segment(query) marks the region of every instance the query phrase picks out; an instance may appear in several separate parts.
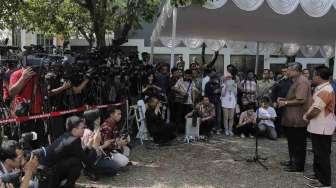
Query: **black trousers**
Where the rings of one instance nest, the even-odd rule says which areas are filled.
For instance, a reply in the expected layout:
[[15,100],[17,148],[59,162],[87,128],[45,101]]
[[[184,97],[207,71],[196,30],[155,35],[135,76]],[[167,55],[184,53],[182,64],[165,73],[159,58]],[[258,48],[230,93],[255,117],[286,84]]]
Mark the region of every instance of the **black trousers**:
[[202,122],[201,121],[200,128],[200,134],[203,135],[210,136],[210,133],[215,124],[215,121],[217,120],[213,119],[209,119],[209,120]]
[[284,127],[284,133],[287,139],[288,148],[289,160],[289,161],[292,165],[293,161],[293,157],[292,155],[293,153],[291,145],[290,147],[290,142],[288,140],[288,134],[291,134],[289,133],[288,132],[289,129],[286,129],[289,127]]
[[75,184],[78,178],[80,177],[81,173],[82,165],[80,160],[76,158],[70,158],[65,160],[64,160],[59,163],[55,166],[55,172],[56,172],[55,176],[54,185],[55,187],[59,187],[60,183],[64,180],[66,179],[67,180],[65,185],[61,186],[63,188],[75,188]]
[[163,144],[168,142],[176,138],[176,135],[174,133],[176,129],[176,127],[170,124],[168,125],[169,124],[165,125],[158,130],[154,131],[156,132],[149,131],[152,132],[151,136],[152,136],[155,143],[159,144]]
[[177,114],[176,121],[177,131],[180,133],[184,133],[185,131],[186,120],[185,117],[188,113],[192,111],[192,105],[180,103],[176,103],[175,109]]
[[292,162],[293,167],[299,170],[303,170],[304,168],[306,155],[307,135],[306,127],[286,127],[286,131],[288,144],[288,149],[290,158]]
[[245,124],[239,127],[237,127],[235,133],[238,135],[244,134],[246,136],[254,135],[255,133],[255,129],[253,124],[249,123],[247,124]]
[[330,162],[331,148],[332,136],[328,135],[311,134],[312,146],[314,157],[313,167],[316,178],[324,185],[329,186],[331,185],[331,167]]

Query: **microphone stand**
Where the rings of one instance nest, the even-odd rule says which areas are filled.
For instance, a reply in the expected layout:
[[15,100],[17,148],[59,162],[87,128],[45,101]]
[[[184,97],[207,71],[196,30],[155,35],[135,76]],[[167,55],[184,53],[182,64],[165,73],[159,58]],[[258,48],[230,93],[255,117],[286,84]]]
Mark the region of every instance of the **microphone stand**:
[[256,134],[255,135],[255,152],[253,157],[246,160],[248,162],[253,162],[258,164],[264,168],[266,170],[268,170],[268,167],[261,161],[266,161],[267,159],[268,158],[260,157],[258,150],[258,144],[259,130],[258,126],[259,114],[259,110],[257,110],[257,123],[255,125]]
[[[248,162],[253,162],[258,164],[264,168],[266,170],[268,170],[268,167],[262,162],[267,160],[267,158],[265,157],[260,157],[258,149],[259,132],[260,132],[258,127],[258,123],[260,119],[259,116],[259,111],[258,107],[256,112],[257,118],[256,116],[257,123],[255,125],[256,134],[255,135],[255,152],[253,157],[249,159],[245,160]],[[264,96],[265,95],[265,91],[257,98],[257,104],[260,104],[259,103],[260,98]],[[280,80],[277,82],[275,82],[273,86],[269,89],[266,92],[270,92],[268,91],[274,88],[274,87],[278,85]],[[258,106],[260,105],[256,105]]]

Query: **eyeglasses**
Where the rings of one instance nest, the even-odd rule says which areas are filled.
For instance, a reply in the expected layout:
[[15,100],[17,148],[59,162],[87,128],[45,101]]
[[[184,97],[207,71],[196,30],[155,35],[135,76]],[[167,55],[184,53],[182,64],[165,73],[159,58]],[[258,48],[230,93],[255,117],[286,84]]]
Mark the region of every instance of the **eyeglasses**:
[[88,127],[83,123],[85,122],[81,122],[77,128],[80,129],[84,129]]

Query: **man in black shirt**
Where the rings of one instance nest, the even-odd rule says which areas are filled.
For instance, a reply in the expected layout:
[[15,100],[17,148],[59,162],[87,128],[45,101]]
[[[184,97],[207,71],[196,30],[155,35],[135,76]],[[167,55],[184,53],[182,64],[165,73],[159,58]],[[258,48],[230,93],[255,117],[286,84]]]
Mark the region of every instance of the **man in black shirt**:
[[147,128],[150,134],[153,138],[155,143],[160,144],[164,144],[172,140],[176,137],[174,133],[173,133],[175,129],[174,127],[168,124],[166,124],[162,117],[162,115],[160,109],[160,102],[157,97],[153,96],[148,99],[148,108],[146,111],[145,116],[146,118]]
[[90,151],[89,154],[84,151],[81,144],[81,138],[84,134],[84,130],[86,127],[83,120],[76,116],[72,116],[67,119],[66,125],[68,132],[65,133],[46,149],[46,157],[42,160],[41,164],[50,169],[54,172],[52,177],[53,187],[58,187],[62,181],[66,180],[65,184],[60,187],[65,188],[70,188],[74,187],[76,181],[80,175],[82,167],[83,162],[87,169],[92,167],[95,152]]
[[[281,72],[282,77],[281,78],[275,85],[273,88],[272,93],[272,101],[277,101],[279,97],[280,98],[286,98],[288,92],[290,87],[292,84],[292,80],[288,78],[287,71],[287,67],[282,67]],[[281,108],[277,108],[277,104],[275,103],[274,102],[274,106],[276,109],[277,114],[279,118],[277,118],[276,122],[275,122],[277,134],[280,136],[283,135],[284,129],[285,128],[281,125],[281,117],[283,113],[283,109]]]

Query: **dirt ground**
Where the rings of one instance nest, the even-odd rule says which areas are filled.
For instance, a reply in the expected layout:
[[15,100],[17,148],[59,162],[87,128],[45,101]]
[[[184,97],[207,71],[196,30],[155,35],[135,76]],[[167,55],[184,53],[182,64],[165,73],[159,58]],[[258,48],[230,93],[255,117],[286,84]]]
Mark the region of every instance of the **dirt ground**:
[[[245,162],[245,160],[254,156],[255,140],[248,138],[243,139],[235,137],[231,138],[222,136],[215,136],[208,142],[196,142],[189,144],[182,143],[172,146],[155,149],[148,149],[142,145],[135,146],[132,151],[131,159],[135,165],[129,167],[116,176],[103,178],[96,182],[90,182],[84,176],[80,179],[78,187],[97,187],[101,188],[120,187],[153,187],[157,188],[170,187],[186,187],[229,188],[297,188],[305,187],[305,180],[302,173],[292,173],[284,172],[279,163],[288,159],[287,148],[287,142],[283,138],[276,141],[272,141],[265,139],[261,139],[259,143],[259,148],[260,156],[269,158],[263,163],[270,169],[266,170],[258,164]],[[312,153],[307,151],[307,161],[305,173],[310,173],[312,168]],[[335,152],[332,156],[333,172],[335,168]],[[308,141],[308,148],[312,145]],[[335,144],[333,144],[333,150],[336,149]],[[336,178],[333,174],[333,183]]]

